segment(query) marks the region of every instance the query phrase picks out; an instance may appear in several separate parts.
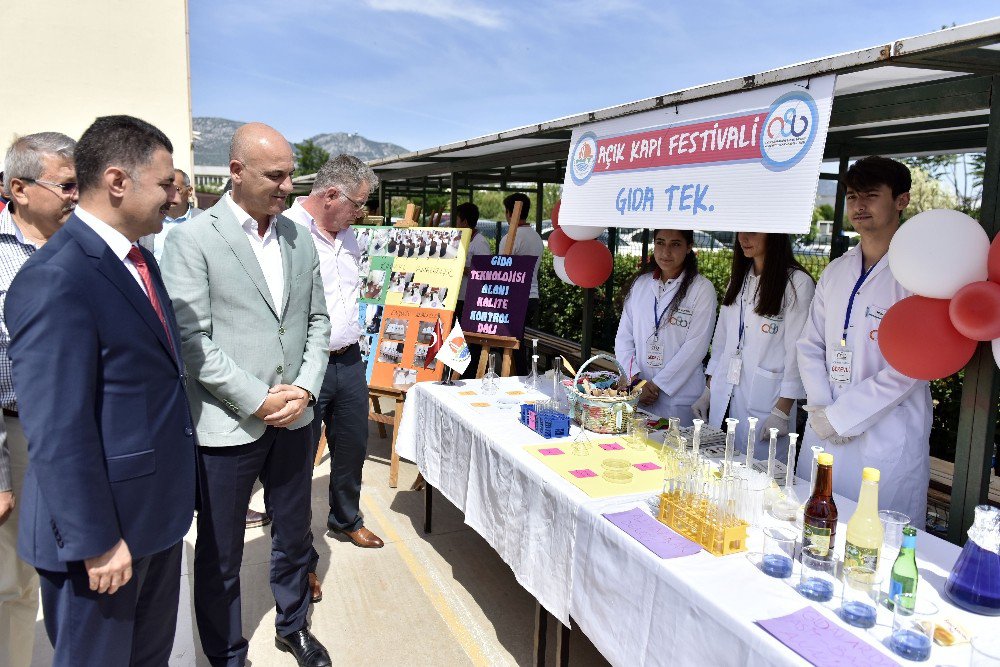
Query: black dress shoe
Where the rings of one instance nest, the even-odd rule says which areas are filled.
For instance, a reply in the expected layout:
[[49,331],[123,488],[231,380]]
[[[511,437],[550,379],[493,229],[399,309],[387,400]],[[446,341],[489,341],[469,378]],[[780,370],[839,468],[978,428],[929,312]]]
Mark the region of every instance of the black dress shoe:
[[328,652],[322,645],[307,629],[303,628],[284,637],[276,635],[275,644],[279,650],[290,653],[295,657],[300,667],[328,667],[332,664]]

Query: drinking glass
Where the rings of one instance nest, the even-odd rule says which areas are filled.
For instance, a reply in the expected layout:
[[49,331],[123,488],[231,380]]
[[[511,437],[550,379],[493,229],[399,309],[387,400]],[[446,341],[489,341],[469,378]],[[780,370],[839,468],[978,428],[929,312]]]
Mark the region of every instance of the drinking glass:
[[883,552],[888,552],[895,556],[900,551],[902,540],[902,530],[910,521],[909,517],[903,513],[889,510],[878,511],[878,515],[883,528],[884,539],[883,542]]
[[627,443],[630,448],[637,450],[645,450],[647,446],[648,431],[647,420],[645,416],[636,415],[632,418],[629,424],[629,438],[627,438]]
[[972,639],[972,655],[970,663],[970,667],[996,667],[1000,666],[1000,638],[995,634],[984,634]]
[[764,531],[763,553],[760,568],[762,572],[774,578],[784,579],[792,577],[793,563],[797,536],[795,532],[774,528],[768,528]]
[[844,583],[839,614],[842,620],[852,626],[865,629],[874,627],[876,623],[877,612],[882,580],[881,576],[871,568],[860,566],[847,568],[844,572]]
[[816,602],[827,602],[833,598],[838,581],[836,575],[836,562],[831,556],[831,551],[817,546],[810,546],[803,549],[801,555],[801,566],[800,580],[796,589],[803,597]]
[[893,628],[889,643],[892,651],[902,658],[913,661],[927,661],[930,656],[936,624],[935,619],[939,609],[932,603],[919,598],[913,593],[897,593],[892,600],[894,609]]

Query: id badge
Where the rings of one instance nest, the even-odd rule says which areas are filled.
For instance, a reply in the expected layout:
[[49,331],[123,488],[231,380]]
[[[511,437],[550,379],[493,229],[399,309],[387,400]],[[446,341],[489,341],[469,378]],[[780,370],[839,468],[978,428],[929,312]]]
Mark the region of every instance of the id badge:
[[742,358],[739,354],[735,354],[730,359],[727,372],[726,380],[728,384],[735,385],[739,384],[741,375],[742,365]]
[[852,362],[853,352],[846,348],[839,348],[834,351],[832,360],[829,371],[829,378],[831,382],[846,383],[851,381]]
[[664,348],[655,335],[647,341],[646,350],[646,365],[653,368],[661,368],[664,364]]

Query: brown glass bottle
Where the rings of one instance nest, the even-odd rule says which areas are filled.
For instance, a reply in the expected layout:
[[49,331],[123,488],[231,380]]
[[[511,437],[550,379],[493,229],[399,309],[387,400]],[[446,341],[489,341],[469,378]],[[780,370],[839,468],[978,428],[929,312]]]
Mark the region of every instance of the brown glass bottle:
[[810,497],[804,506],[803,547],[815,546],[821,556],[832,557],[838,517],[838,512],[833,497],[833,488],[832,473],[833,455],[825,452],[818,455],[815,484]]

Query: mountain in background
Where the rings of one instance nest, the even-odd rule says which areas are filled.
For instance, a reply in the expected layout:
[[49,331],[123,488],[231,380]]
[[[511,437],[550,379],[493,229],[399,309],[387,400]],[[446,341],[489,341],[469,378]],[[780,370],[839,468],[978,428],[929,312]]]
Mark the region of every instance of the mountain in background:
[[[244,122],[212,117],[193,117],[193,125],[196,135],[194,146],[195,164],[202,166],[228,166],[229,147],[233,133]],[[341,132],[317,134],[310,139],[333,156],[343,153],[354,155],[365,161],[392,156],[408,151],[403,147],[392,143],[372,141],[360,135]]]

